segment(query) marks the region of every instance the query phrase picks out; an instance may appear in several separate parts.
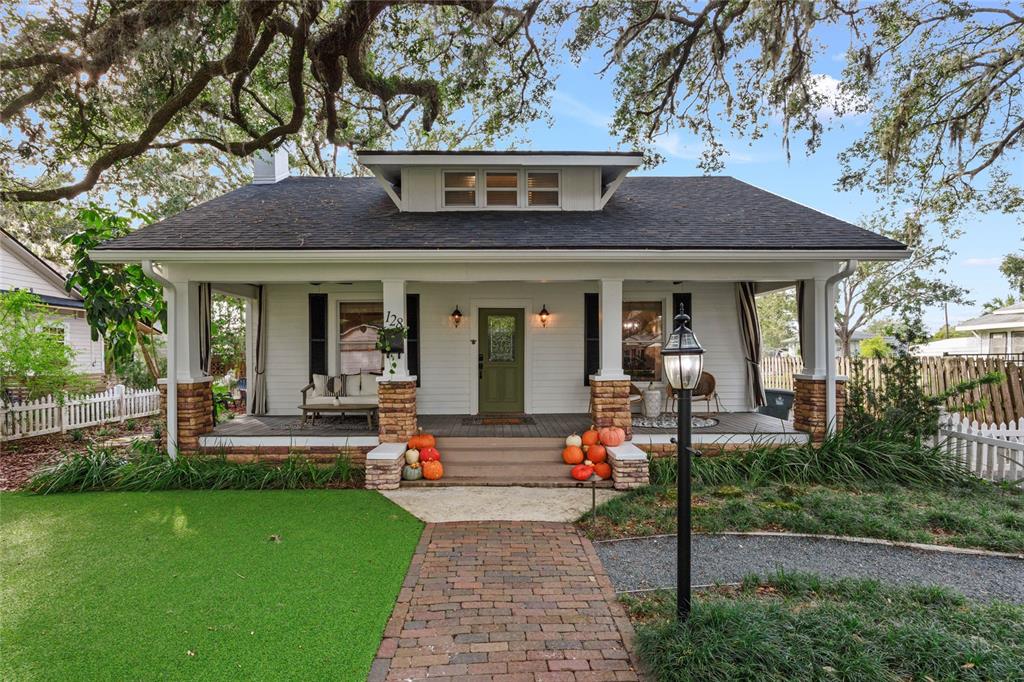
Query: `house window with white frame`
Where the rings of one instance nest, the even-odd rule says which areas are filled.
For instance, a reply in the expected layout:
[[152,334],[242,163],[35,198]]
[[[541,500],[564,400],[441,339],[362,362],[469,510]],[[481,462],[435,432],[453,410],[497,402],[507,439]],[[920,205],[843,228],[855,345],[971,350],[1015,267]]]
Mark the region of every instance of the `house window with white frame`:
[[444,206],[449,207],[475,207],[477,202],[477,172],[472,170],[462,170],[458,171],[447,171],[443,172],[444,194]]
[[379,329],[383,324],[383,302],[360,302],[340,301],[339,306],[339,356],[338,373],[344,375],[360,374],[361,372],[380,373],[383,368],[383,355],[376,347]]
[[662,372],[661,351],[663,336],[663,301],[640,301],[624,302],[622,312],[623,329],[622,348],[622,366],[624,371],[633,381],[660,381]]
[[517,207],[519,202],[519,173],[515,171],[487,171],[485,175],[485,206],[490,207]]
[[556,171],[528,171],[527,176],[527,205],[533,207],[560,207],[560,173]]
[[1014,354],[1024,354],[1024,331],[1013,331],[1011,334],[1011,345],[1010,352]]

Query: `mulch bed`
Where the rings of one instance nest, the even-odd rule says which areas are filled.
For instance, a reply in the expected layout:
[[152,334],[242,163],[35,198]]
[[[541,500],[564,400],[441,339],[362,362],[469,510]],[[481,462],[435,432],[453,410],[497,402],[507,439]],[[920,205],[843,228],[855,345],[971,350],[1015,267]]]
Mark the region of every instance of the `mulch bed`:
[[140,418],[124,424],[107,424],[81,430],[81,437],[76,440],[71,433],[49,435],[4,442],[0,451],[0,491],[11,491],[20,489],[39,469],[57,460],[61,455],[84,451],[89,445],[100,444],[108,440],[128,435],[152,433],[153,418]]

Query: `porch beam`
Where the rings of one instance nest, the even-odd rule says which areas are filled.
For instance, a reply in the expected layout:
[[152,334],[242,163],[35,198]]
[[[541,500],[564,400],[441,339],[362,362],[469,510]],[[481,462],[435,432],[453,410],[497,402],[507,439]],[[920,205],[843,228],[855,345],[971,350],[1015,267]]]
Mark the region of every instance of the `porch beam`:
[[597,381],[614,381],[628,379],[622,368],[622,324],[623,280],[609,278],[600,280],[600,369],[593,379]]

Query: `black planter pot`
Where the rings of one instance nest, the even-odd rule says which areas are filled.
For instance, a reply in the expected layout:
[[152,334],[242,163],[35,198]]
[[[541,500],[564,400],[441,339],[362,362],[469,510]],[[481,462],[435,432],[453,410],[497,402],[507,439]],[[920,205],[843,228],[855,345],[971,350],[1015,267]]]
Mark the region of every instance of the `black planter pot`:
[[404,351],[404,333],[400,330],[389,330],[384,332],[385,348],[390,348],[390,350],[384,352],[391,355],[401,355]]

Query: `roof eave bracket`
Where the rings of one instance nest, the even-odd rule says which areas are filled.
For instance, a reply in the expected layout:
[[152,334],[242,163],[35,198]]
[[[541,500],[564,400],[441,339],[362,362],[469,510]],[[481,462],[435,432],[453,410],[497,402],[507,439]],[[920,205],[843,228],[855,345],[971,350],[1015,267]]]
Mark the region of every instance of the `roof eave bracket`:
[[599,210],[604,208],[606,204],[610,199],[632,168],[628,167],[624,167],[619,170],[616,176],[605,188],[600,198],[598,208]]
[[383,176],[378,167],[372,166],[369,168],[378,184],[382,187],[391,199],[399,211],[402,211],[401,202],[401,198],[395,190],[394,186]]

